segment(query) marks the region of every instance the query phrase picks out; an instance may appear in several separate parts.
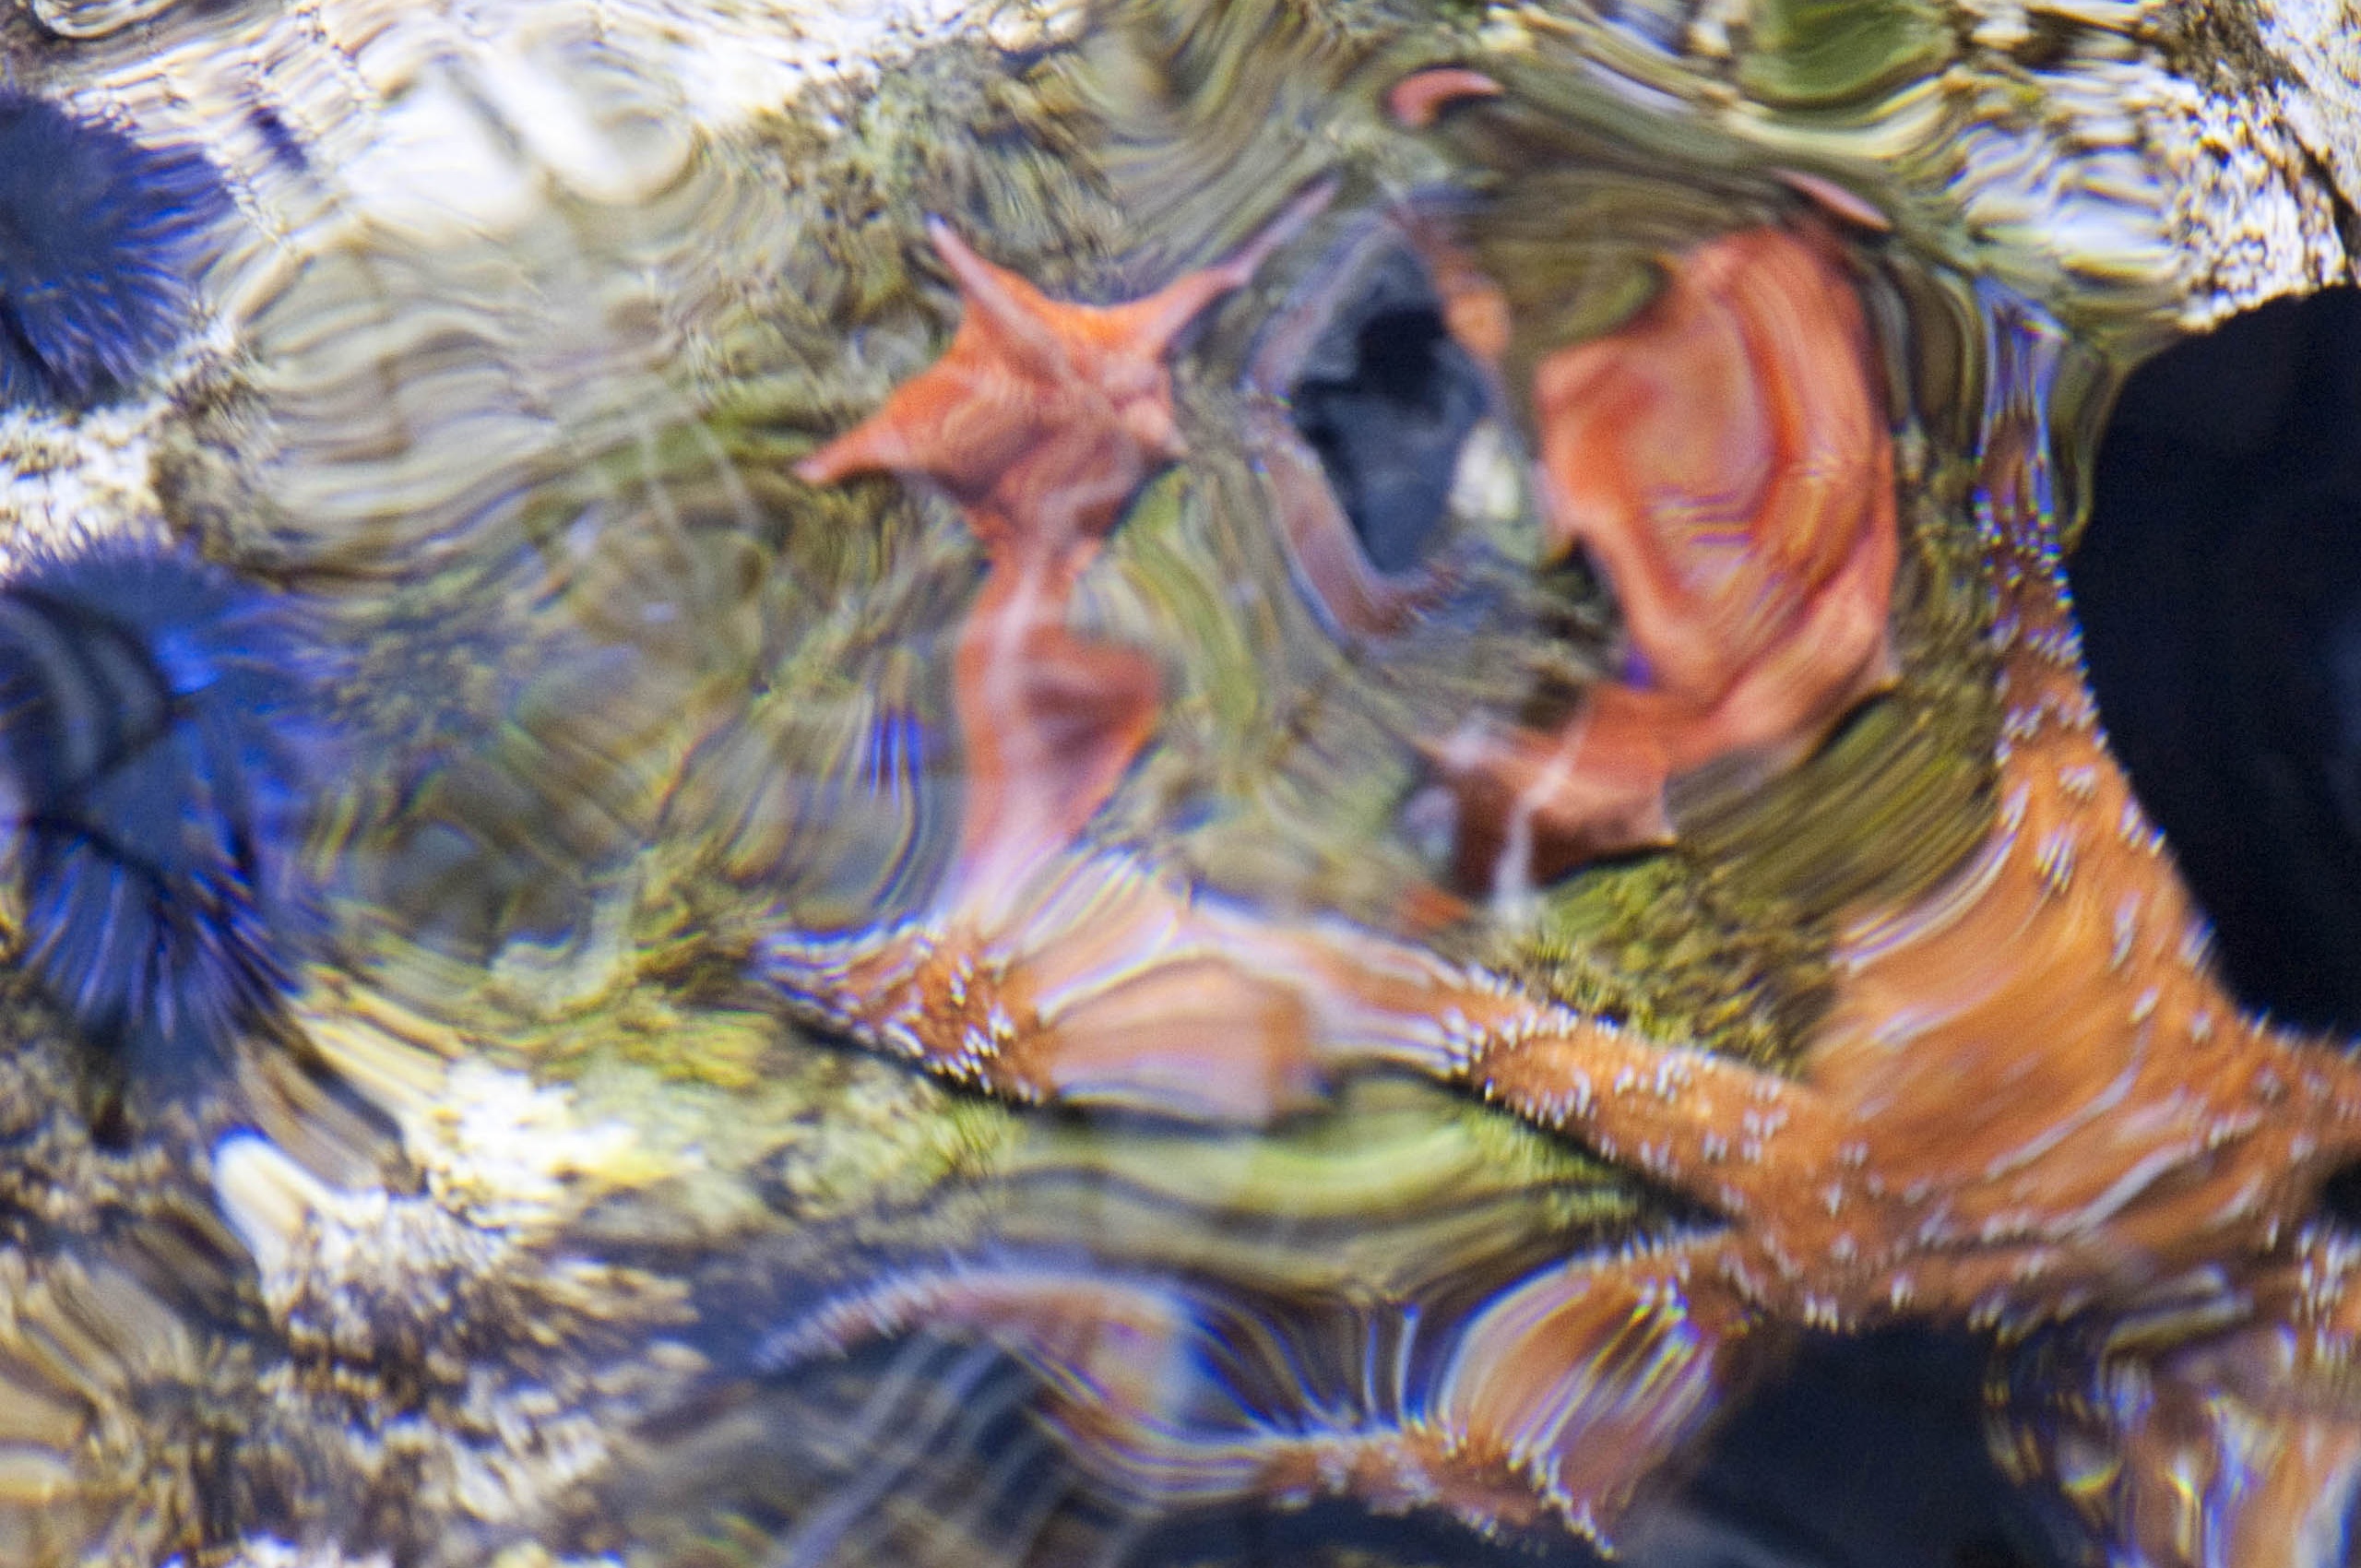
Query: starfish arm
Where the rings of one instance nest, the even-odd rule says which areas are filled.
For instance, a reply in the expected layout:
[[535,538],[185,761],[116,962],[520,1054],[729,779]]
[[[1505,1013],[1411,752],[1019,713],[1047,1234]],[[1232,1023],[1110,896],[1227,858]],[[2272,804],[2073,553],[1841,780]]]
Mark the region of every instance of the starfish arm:
[[971,746],[969,817],[964,835],[963,861],[971,866],[1038,864],[1069,846],[1087,820],[1102,807],[1149,737],[1156,715],[1162,680],[1153,660],[1134,648],[1049,627],[1026,639],[1015,666],[1002,673],[979,670],[967,677],[977,686],[1006,685],[991,705],[1006,727]]
[[[1315,1103],[1336,1075],[1375,1069],[1406,1070],[1475,1087],[1527,1119],[1642,1167],[1707,1205],[1734,1213],[1774,1212],[1839,1136],[1834,1120],[1807,1086],[1533,1000],[1490,977],[1445,963],[1423,950],[1342,922],[1282,922],[1211,899],[1117,851],[1031,861],[1022,881],[980,878],[927,923],[826,943],[782,937],[765,945],[759,968],[801,1011],[934,1072],[1018,1101],[1074,1100],[1249,1125]],[[1777,1145],[1782,1160],[1746,1159],[1750,1143]]]
[[1677,773],[1734,753],[1750,754],[1780,766],[1800,760],[1861,703],[1893,685],[1899,673],[1887,619],[1889,586],[1895,567],[1891,528],[1873,537],[1882,544],[1863,550],[1805,607],[1792,636],[1781,639],[1740,672],[1717,703],[1666,738],[1665,746]]
[[1481,1036],[1455,1075],[1530,1122],[1572,1137],[1608,1159],[1627,1164],[1705,1207],[1760,1228],[1773,1241],[1809,1222],[1852,1126],[1843,1111],[1808,1085],[1698,1048],[1667,1043],[1600,1020],[1528,1007]]
[[[2169,1329],[2154,1323],[2120,1347],[2053,1332],[2003,1355],[1987,1384],[1998,1399],[1990,1427],[1996,1457],[2018,1480],[2058,1489],[2103,1546],[2108,1562],[2171,1568],[2343,1568],[2351,1520],[2361,1506],[2361,1397],[2355,1393],[2350,1335],[2322,1332],[2284,1277],[2259,1281],[2260,1315],[2220,1332],[2169,1340]],[[2355,1261],[2348,1243],[2307,1259],[2307,1268],[2350,1272]]]
[[1088,319],[1091,307],[1062,304],[1048,298],[1019,275],[991,263],[976,252],[939,216],[930,216],[925,222],[930,240],[957,285],[965,312],[961,327],[990,339],[999,354],[1019,372],[1046,382],[1071,378],[1076,372],[1061,329],[1073,318]]
[[1162,693],[1162,677],[1148,655],[1120,644],[1077,636],[1062,624],[1072,573],[1050,567],[1003,566],[991,573],[963,630],[955,661],[955,703],[968,747],[968,790],[960,855],[947,895],[953,907],[1007,897],[1039,867],[1053,863],[1106,802],[1151,734]]
[[1860,590],[1888,597],[1895,542],[1892,458],[1861,311],[1848,280],[1818,244],[1783,230],[1758,228],[1705,244],[1680,260],[1662,292],[1627,327],[1553,353],[1534,374],[1553,534],[1563,546],[1581,541],[1600,559],[1622,602],[1633,644],[1655,683],[1703,707],[1717,700],[1741,670],[1779,642],[1794,638],[1808,606],[1864,552],[1887,563],[1884,574],[1869,573]]
[[1505,90],[1497,80],[1472,68],[1458,66],[1436,66],[1417,71],[1398,81],[1388,91],[1384,100],[1389,115],[1398,124],[1411,129],[1427,129],[1438,122],[1448,109],[1464,103],[1501,97]]
[[1161,360],[1181,331],[1216,300],[1249,283],[1273,253],[1303,232],[1335,196],[1335,183],[1323,180],[1307,189],[1227,258],[1210,267],[1185,275],[1151,296],[1108,309],[1101,315],[1100,340],[1141,360]]
[[909,471],[918,465],[919,457],[898,422],[872,420],[860,424],[819,447],[794,464],[792,471],[797,479],[815,486],[832,485],[863,473]]
[[1732,754],[1780,766],[1797,761],[1895,673],[1888,616],[1899,551],[1890,436],[1881,424],[1859,307],[1843,276],[1816,244],[1779,230],[1756,230],[1716,241],[1684,258],[1666,290],[1631,326],[1554,353],[1534,377],[1552,526],[1561,546],[1589,549],[1617,589],[1641,674],[1598,685],[1561,731],[1510,731],[1465,746],[1430,748],[1466,822],[1456,869],[1464,884],[1518,889],[1608,853],[1665,841],[1664,790],[1674,778]]
[[1194,909],[1185,891],[1122,855],[1109,852],[1030,863],[1012,881],[983,878],[930,923],[822,941],[781,935],[763,944],[756,968],[799,1012],[936,1074],[1020,1103],[1088,1104],[1228,1124],[1258,1124],[1317,1102],[1326,1084],[1319,1001],[1302,974],[1251,947],[1244,951]]
[[1714,1268],[1720,1239],[1707,1236],[1634,1250],[1609,1259],[1580,1258],[1536,1273],[1492,1299],[1462,1328],[1425,1402],[1420,1457],[1438,1468],[1510,1472],[1532,1486],[1550,1514],[1603,1547],[1637,1491],[1708,1423],[1757,1369],[1762,1346],[1749,1343],[1753,1320]]
[[[1701,1247],[1673,1246],[1557,1265],[1516,1282],[1441,1332],[1449,1338],[1428,1354],[1418,1312],[1383,1305],[1344,1312],[1222,1297],[1074,1266],[1012,1264],[911,1272],[820,1309],[771,1336],[763,1359],[776,1372],[919,1329],[979,1336],[1028,1365],[1042,1381],[1046,1416],[1082,1463],[1143,1503],[1169,1509],[1346,1494],[1381,1511],[1435,1508],[1485,1530],[1557,1525],[1600,1542],[1639,1486],[1706,1423],[1743,1372],[1750,1318],[1699,1265]],[[1347,1376],[1309,1386],[1304,1367],[1346,1368]]]
[[1038,465],[1036,452],[1053,423],[1059,386],[1033,378],[978,348],[976,334],[966,331],[931,368],[897,386],[871,417],[801,460],[793,471],[808,483],[832,483],[860,473],[885,472],[934,481],[960,503],[971,530],[989,546],[995,541],[993,525],[1008,521],[1006,490],[1010,475]]
[[1518,897],[1603,854],[1670,843],[1673,834],[1664,798],[1672,766],[1666,751],[1664,701],[1618,684],[1596,691],[1556,733],[1526,726],[1480,727],[1427,750],[1432,766],[1457,805],[1453,836],[1453,875],[1460,886],[1497,897]]

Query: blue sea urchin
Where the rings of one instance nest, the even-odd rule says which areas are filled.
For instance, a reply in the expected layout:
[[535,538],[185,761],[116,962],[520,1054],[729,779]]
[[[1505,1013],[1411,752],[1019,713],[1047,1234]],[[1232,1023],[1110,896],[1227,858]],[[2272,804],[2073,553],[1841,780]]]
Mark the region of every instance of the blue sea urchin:
[[144,1070],[208,1060],[265,1016],[320,928],[316,910],[293,874],[304,768],[317,765],[302,646],[279,603],[193,557],[119,547],[32,567],[0,589],[0,790],[6,790],[23,900],[26,967],[94,1046]]
[[216,172],[198,153],[180,146],[145,144],[110,126],[79,119],[47,101],[0,91],[0,404],[85,405],[136,380],[167,352],[182,333],[192,302],[187,274],[202,234],[225,208]]

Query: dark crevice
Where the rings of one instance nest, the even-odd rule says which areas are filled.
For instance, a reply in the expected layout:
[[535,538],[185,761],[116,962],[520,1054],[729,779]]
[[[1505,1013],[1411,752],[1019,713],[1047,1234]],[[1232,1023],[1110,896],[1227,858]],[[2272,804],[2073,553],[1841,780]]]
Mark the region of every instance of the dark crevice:
[[1370,564],[1381,573],[1395,576],[1421,564],[1438,544],[1460,446],[1485,411],[1487,398],[1482,371],[1447,332],[1438,302],[1414,255],[1396,251],[1373,268],[1362,298],[1338,315],[1314,346],[1293,390],[1294,425],[1318,457]]
[[1908,1327],[1852,1337],[1812,1336],[1777,1381],[1740,1406],[1710,1443],[1680,1496],[1684,1527],[1636,1559],[1693,1568],[1809,1565],[1812,1568],[2045,1568],[2053,1559],[2038,1547],[2036,1520],[1996,1466],[1982,1437],[1987,1347],[1966,1333]]
[[2361,293],[2343,290],[2264,306],[2158,357],[2130,379],[2098,454],[2092,519],[2070,567],[2093,682],[2112,743],[2213,925],[2226,978],[2242,1003],[2308,1027],[2361,1032]]
[[2320,1189],[2319,1206],[2320,1213],[2346,1230],[2361,1233],[2361,1165],[2348,1165],[2333,1172]]

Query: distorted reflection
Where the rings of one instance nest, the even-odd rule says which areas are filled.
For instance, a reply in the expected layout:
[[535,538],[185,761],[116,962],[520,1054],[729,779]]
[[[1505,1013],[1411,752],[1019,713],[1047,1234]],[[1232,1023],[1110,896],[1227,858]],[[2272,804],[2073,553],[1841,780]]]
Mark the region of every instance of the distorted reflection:
[[[1247,0],[887,7],[30,0],[0,31],[1,554],[0,1560],[210,1568],[1598,1562],[1964,1568],[2342,1562],[2361,1467],[2352,1220],[2361,1075],[2341,1047],[2263,1017],[2349,1027],[2350,572],[2325,519],[2350,483],[2332,410],[2351,303],[2273,306],[2154,359],[2185,327],[2325,272],[2322,235],[2271,208],[2276,273],[2213,230],[2156,104],[2197,92],[2151,34],[2102,6],[2018,23],[1917,0],[1753,9]],[[2075,562],[2117,764],[2088,687],[2064,562]],[[2260,91],[2204,134],[2274,135]]]

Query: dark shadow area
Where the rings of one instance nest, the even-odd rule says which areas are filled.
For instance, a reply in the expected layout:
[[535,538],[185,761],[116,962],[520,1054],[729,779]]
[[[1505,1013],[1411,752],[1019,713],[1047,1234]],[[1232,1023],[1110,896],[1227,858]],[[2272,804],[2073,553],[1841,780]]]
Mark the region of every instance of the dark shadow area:
[[1418,566],[1439,537],[1460,447],[1486,410],[1483,373],[1446,331],[1438,300],[1414,257],[1400,251],[1374,270],[1367,294],[1341,315],[1316,343],[1292,392],[1295,425],[1319,458],[1372,567],[1394,576]]
[[1848,1339],[1813,1339],[1785,1376],[1739,1408],[1715,1439],[1676,1505],[1630,1557],[1648,1568],[2053,1568],[2049,1557],[2035,1553],[2033,1520],[1990,1457],[1984,1439],[1982,1389],[1987,1347],[1968,1336],[1912,1329]]
[[2092,679],[2114,747],[2213,923],[2226,976],[2243,1003],[2307,1027],[2361,1031],[2361,292],[2343,290],[2264,306],[2163,354],[2132,375],[2112,417],[2097,461],[2093,517],[2070,566]]

